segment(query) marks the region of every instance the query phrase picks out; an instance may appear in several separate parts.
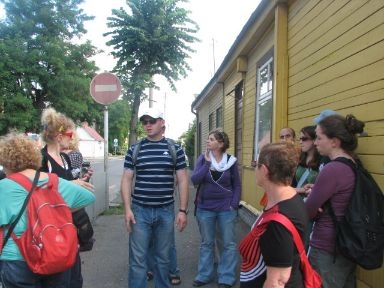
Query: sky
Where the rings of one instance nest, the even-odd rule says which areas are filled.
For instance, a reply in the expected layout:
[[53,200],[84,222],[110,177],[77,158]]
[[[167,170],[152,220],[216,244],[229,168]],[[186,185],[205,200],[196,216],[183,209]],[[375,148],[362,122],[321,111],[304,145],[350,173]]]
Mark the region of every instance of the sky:
[[[186,78],[181,80],[176,83],[177,92],[173,92],[165,80],[159,77],[156,84],[162,89],[153,91],[154,102],[153,106],[164,112],[166,124],[166,136],[175,139],[179,138],[183,133],[187,131],[195,116],[191,111],[191,105],[196,96],[201,92],[211,79],[243,27],[246,23],[260,1],[256,0],[189,0],[184,7],[192,13],[188,16],[199,25],[200,30],[195,36],[202,41],[192,46],[196,51],[188,61],[192,69]],[[86,27],[88,31],[86,38],[92,41],[93,45],[107,52],[94,58],[96,65],[100,68],[100,72],[111,71],[115,63],[113,57],[107,54],[112,49],[104,44],[109,40],[101,35],[109,30],[106,26],[107,18],[112,15],[110,10],[122,7],[128,10],[125,0],[109,0],[101,1],[95,6],[95,0],[86,0],[82,6],[87,14],[95,16],[95,20],[87,22]],[[146,110],[149,106],[148,102],[141,103],[139,114]]]
[[[250,16],[259,4],[260,0],[190,0],[182,6],[192,12],[188,16],[199,25],[200,29],[196,36],[201,41],[192,45],[195,52],[188,61],[192,69],[185,78],[176,83],[177,92],[172,91],[164,78],[159,77],[155,78],[160,90],[153,90],[154,106],[163,112],[166,123],[166,136],[177,140],[183,133],[187,131],[195,116],[191,111],[191,105],[196,96],[201,92],[211,79]],[[100,69],[100,72],[111,71],[114,66],[115,61],[109,53],[112,49],[104,44],[109,40],[102,34],[108,31],[107,24],[107,17],[112,16],[111,10],[122,8],[129,10],[125,0],[85,0],[81,6],[88,15],[96,16],[94,20],[85,22],[85,27],[88,31],[82,40],[90,39],[93,45],[105,52],[93,58]],[[139,114],[149,107],[148,101],[141,104]],[[3,12],[0,6],[0,17],[3,17]]]

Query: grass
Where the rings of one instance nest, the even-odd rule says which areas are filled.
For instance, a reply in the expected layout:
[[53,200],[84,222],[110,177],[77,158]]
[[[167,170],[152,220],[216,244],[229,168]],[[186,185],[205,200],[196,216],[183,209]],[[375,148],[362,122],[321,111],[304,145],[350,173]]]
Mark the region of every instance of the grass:
[[114,215],[123,215],[124,213],[124,209],[122,204],[118,204],[117,206],[111,206],[106,210],[102,213],[100,214],[105,216]]

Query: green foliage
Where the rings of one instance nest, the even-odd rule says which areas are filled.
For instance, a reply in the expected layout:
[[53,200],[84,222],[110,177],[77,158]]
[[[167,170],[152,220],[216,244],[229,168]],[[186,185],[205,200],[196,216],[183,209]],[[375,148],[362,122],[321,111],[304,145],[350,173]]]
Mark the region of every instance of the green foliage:
[[0,134],[6,133],[9,127],[38,132],[40,128],[40,117],[42,109],[50,106],[76,120],[100,123],[102,119],[102,106],[94,102],[89,94],[89,84],[97,69],[93,61],[87,60],[97,52],[90,42],[82,44],[74,44],[73,37],[80,37],[86,32],[83,23],[93,18],[86,15],[78,7],[84,0],[63,1],[59,0],[0,0],[4,5],[6,16],[5,20],[0,23],[0,97],[1,103]]
[[181,77],[185,77],[190,69],[186,61],[194,51],[189,45],[199,40],[193,36],[198,30],[197,24],[188,18],[189,11],[179,6],[185,0],[126,0],[130,9],[129,13],[121,8],[112,10],[112,16],[108,18],[107,26],[111,29],[105,36],[111,36],[111,40],[106,45],[113,46],[112,55],[118,60],[114,69],[121,81],[124,88],[124,97],[131,105],[130,134],[130,145],[137,140],[136,130],[139,106],[147,97],[145,89],[156,86],[152,79],[154,75],[161,75],[165,77],[173,90],[176,90],[175,83]]
[[124,208],[122,204],[121,204],[114,206],[110,206],[108,209],[101,213],[101,215],[105,216],[118,215],[123,215],[124,213]]
[[187,155],[189,163],[189,168],[192,169],[194,168],[195,155],[194,151],[195,145],[196,123],[196,121],[195,120],[192,125],[190,127],[179,139],[180,142],[183,143],[186,155]]
[[119,150],[125,143],[128,133],[128,124],[130,116],[130,108],[128,102],[123,100],[118,100],[111,104],[108,109],[109,111],[109,150],[110,152],[114,151],[113,141],[115,138],[118,139]]

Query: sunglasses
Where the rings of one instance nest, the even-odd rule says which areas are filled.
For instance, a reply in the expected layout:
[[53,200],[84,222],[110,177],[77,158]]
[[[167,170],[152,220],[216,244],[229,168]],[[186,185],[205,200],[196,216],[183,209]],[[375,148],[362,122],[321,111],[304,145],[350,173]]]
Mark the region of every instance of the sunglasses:
[[72,138],[73,134],[73,132],[69,131],[61,133],[62,135],[67,136],[70,138]]
[[307,137],[300,137],[299,140],[303,142],[310,140],[313,140],[311,138]]
[[150,119],[142,120],[141,122],[143,126],[147,125],[148,124],[152,124],[152,125],[156,123],[158,119],[152,118]]

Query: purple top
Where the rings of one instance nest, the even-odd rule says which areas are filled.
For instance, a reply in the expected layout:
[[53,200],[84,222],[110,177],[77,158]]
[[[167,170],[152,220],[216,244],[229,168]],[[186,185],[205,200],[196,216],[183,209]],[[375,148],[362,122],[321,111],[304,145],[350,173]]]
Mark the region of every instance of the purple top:
[[195,186],[200,185],[197,200],[197,205],[199,208],[214,211],[226,211],[232,209],[237,209],[239,204],[241,191],[241,186],[239,172],[237,166],[237,160],[232,166],[232,167],[224,171],[220,177],[215,182],[209,170],[211,163],[210,161],[205,161],[204,155],[200,155],[197,159],[194,171],[191,177],[192,182]]
[[318,212],[318,208],[322,208],[325,203],[329,198],[335,214],[339,220],[344,214],[350,198],[354,189],[355,177],[354,171],[348,165],[336,161],[332,161],[326,164],[319,174],[315,182],[311,192],[305,203],[308,213],[310,218],[315,220],[312,237],[311,236],[310,246],[332,253],[334,252],[335,238],[336,231],[331,217],[328,211]]

